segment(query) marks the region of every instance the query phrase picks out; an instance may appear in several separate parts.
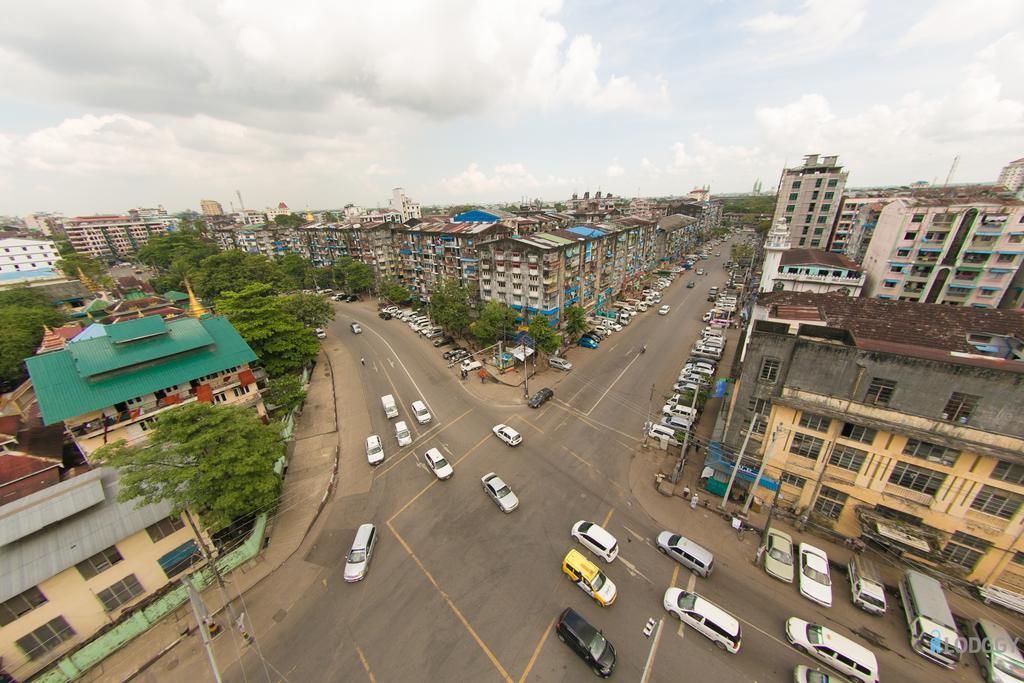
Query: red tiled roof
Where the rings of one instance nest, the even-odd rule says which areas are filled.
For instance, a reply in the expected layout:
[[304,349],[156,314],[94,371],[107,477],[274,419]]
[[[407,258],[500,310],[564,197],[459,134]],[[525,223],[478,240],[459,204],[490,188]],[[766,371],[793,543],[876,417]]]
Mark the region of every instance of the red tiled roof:
[[3,454],[0,458],[0,484],[6,484],[16,480],[44,470],[56,467],[60,464],[48,459],[29,455]]

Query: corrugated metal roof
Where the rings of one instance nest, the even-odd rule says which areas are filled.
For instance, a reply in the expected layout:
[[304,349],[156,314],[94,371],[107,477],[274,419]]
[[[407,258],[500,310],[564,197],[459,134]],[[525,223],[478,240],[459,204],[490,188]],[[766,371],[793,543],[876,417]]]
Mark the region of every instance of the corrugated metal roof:
[[[118,475],[113,468],[102,468],[57,484],[0,508],[0,519],[4,519],[7,508],[35,503],[42,509],[54,508],[67,512],[76,503],[65,499],[66,492],[80,488],[78,478],[91,477],[86,482],[102,488],[102,500],[81,512],[64,517],[60,523],[54,523],[0,547],[0,603],[54,576],[102,550],[119,542],[168,516],[172,507],[167,503],[136,507],[135,502],[117,503]],[[53,512],[39,513],[54,516]]]
[[[224,317],[215,316],[199,320],[184,318],[168,322],[169,334],[129,344],[117,345],[129,349],[117,349],[106,336],[75,342],[62,350],[28,358],[26,362],[45,424],[49,425],[71,417],[108,407],[120,402],[256,360],[256,355]],[[125,350],[136,365],[117,365],[124,370],[100,376],[83,374],[79,367],[91,354],[100,355],[100,360],[121,350]],[[132,350],[137,345],[144,347],[153,346],[160,353]],[[184,330],[185,343],[176,342],[178,329]],[[197,340],[208,340],[197,346]]]
[[[78,375],[89,378],[116,370],[125,369],[213,344],[213,339],[200,322],[192,318],[181,318],[166,328],[166,333],[133,340],[129,337],[115,344],[114,334],[123,326],[129,326],[147,319],[134,319],[106,326],[106,336],[81,342],[67,349]],[[152,319],[163,325],[162,319],[155,315]],[[125,331],[127,335],[135,334],[134,329]]]
[[48,526],[89,508],[105,500],[99,470],[94,470],[18,499],[0,507],[0,547],[4,547],[18,540],[26,537]]
[[107,336],[115,343],[121,343],[140,339],[166,333],[168,329],[166,323],[158,316],[149,316],[112,325],[107,328]]

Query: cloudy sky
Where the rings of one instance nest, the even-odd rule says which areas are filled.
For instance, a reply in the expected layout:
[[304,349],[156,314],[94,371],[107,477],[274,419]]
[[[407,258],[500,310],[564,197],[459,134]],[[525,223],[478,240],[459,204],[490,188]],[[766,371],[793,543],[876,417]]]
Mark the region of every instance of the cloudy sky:
[[1024,6],[1020,0],[801,0],[665,0],[661,1],[545,0],[304,1],[256,0],[78,0],[71,2],[0,0],[0,215],[49,210],[80,214],[163,204],[170,210],[197,209],[201,197],[228,203],[238,188],[249,208],[286,202],[293,208],[379,205],[399,185],[421,203],[513,201],[525,196],[561,199],[576,191],[601,189],[628,196],[678,194],[704,184],[719,192],[748,191],[757,178],[772,188],[783,165],[808,153],[839,154],[854,186],[944,180],[955,154],[960,154],[957,181],[993,181],[1003,163],[1024,156]]

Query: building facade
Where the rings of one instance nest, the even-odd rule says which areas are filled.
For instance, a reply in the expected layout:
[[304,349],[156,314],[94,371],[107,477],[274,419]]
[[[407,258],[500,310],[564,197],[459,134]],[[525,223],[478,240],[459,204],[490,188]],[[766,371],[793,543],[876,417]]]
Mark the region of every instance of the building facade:
[[224,216],[224,211],[222,206],[217,200],[204,199],[200,201],[201,212],[203,216],[211,217],[214,216]]
[[420,204],[410,199],[405,193],[404,188],[394,188],[392,197],[389,201],[389,205],[391,209],[400,213],[402,218],[403,223],[412,219],[421,219],[421,209]]
[[162,235],[168,230],[171,224],[168,219],[144,217],[135,212],[128,215],[118,216],[106,215],[70,218],[64,221],[64,230],[68,240],[75,251],[93,258],[110,261],[131,256],[154,235]]
[[999,585],[1024,593],[1024,428],[1017,408],[1024,399],[1024,314],[1018,311],[980,310],[785,292],[765,295],[758,305],[727,421],[726,442],[739,443],[750,429],[754,469],[763,455],[768,477],[780,483],[777,503],[808,521],[852,538],[861,537],[974,582]]
[[56,262],[61,258],[53,242],[49,240],[37,240],[14,238],[0,239],[0,275],[9,277],[16,274],[28,276],[34,272],[44,274],[53,275]]
[[797,247],[819,248],[842,253],[845,247],[845,240],[832,240],[832,230],[836,221],[848,174],[838,163],[838,156],[826,156],[820,159],[816,153],[804,157],[802,166],[784,169],[780,179],[773,224],[784,218],[790,227],[792,237]]
[[1017,193],[1024,189],[1024,158],[1022,158],[1011,162],[1002,168],[997,183],[1013,193]]
[[860,296],[865,278],[861,268],[844,256],[819,249],[792,248],[788,227],[784,219],[780,219],[769,233],[764,246],[764,259],[759,288],[761,292],[784,291],[803,291],[819,293],[835,292],[848,296]]
[[1013,284],[1024,257],[1024,201],[979,189],[961,188],[942,193],[923,194],[896,198],[881,209],[863,263],[868,279],[866,295],[879,298],[985,308],[1005,307],[1016,308],[1022,304],[1021,292]]
[[397,272],[398,280],[416,296],[424,300],[428,299],[433,288],[446,280],[453,280],[466,287],[476,296],[479,291],[480,279],[480,264],[479,247],[483,242],[509,236],[513,228],[501,222],[472,223],[468,222],[410,221],[411,225],[396,228],[394,232],[394,243],[398,253]]

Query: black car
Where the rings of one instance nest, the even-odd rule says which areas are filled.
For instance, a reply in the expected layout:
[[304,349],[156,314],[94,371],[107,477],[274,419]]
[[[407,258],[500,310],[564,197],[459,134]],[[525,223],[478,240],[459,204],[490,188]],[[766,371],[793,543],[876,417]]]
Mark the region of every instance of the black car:
[[606,678],[610,676],[614,668],[616,658],[614,646],[603,636],[600,630],[591,625],[580,615],[568,607],[560,616],[555,627],[557,638],[571,647],[594,671],[598,675]]
[[433,341],[433,347],[440,347],[454,342],[453,338],[449,336],[441,336]]
[[553,397],[554,393],[552,389],[548,388],[542,388],[531,397],[528,402],[529,407],[534,408],[538,408],[545,402]]
[[461,353],[466,352],[466,349],[463,347],[455,347],[443,353],[443,358],[448,360]]
[[356,294],[351,294],[344,298],[346,302],[353,302],[358,301],[360,300],[360,296]]
[[379,318],[383,319],[384,320],[389,320],[393,317],[390,313],[382,311],[378,313]]

